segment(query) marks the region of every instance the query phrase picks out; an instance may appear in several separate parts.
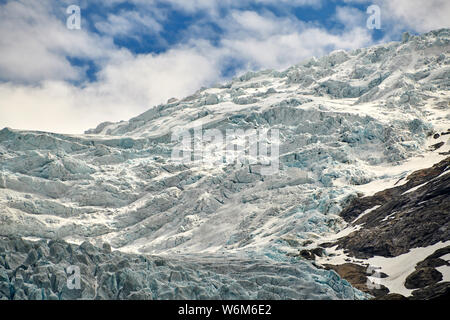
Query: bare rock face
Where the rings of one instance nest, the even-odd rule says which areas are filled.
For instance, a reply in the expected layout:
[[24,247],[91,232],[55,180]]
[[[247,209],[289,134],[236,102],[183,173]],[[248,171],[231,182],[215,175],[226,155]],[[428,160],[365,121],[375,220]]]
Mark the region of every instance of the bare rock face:
[[[376,256],[393,257],[407,252],[412,248],[429,246],[441,241],[445,242],[450,239],[450,175],[445,173],[450,166],[450,157],[429,168],[417,171],[408,176],[406,184],[376,193],[374,196],[354,199],[346,209],[342,211],[341,216],[347,221],[351,221],[355,225],[363,224],[363,228],[354,232],[338,241],[339,247],[347,250],[357,258],[366,258]],[[378,206],[379,207],[355,221],[358,216],[366,210]]]
[[446,247],[441,249],[436,250],[433,254],[429,256],[425,259],[417,264],[416,268],[432,267],[434,268],[442,266],[450,266],[450,263],[440,258],[443,256],[449,253],[450,253],[450,246]]
[[409,289],[417,289],[412,292],[411,299],[443,299],[450,296],[450,282],[442,282],[443,276],[436,268],[443,266],[450,266],[450,263],[442,258],[446,254],[450,253],[450,246],[448,246],[437,250],[432,254],[417,264],[414,272],[407,277],[405,283],[405,287]]
[[411,299],[414,300],[447,300],[447,302],[450,298],[450,282],[441,282],[443,283],[439,283],[432,285],[428,286],[419,290],[417,290],[413,291]]
[[[390,291],[385,287],[381,285],[379,289],[373,288],[369,288],[367,284],[368,284],[368,279],[367,277],[373,275],[368,273],[367,272],[367,267],[351,263],[346,263],[339,265],[323,265],[327,268],[334,270],[343,278],[350,282],[352,286],[362,291],[370,294],[375,297],[381,297],[386,295]],[[383,277],[387,275],[381,274],[379,276]]]
[[[324,243],[323,247],[331,247],[337,244],[338,248],[342,248],[351,256],[361,259],[366,259],[374,256],[393,257],[409,252],[412,248],[426,247],[441,242],[447,242],[450,238],[450,176],[448,172],[450,165],[450,157],[426,169],[416,171],[409,175],[401,185],[381,191],[370,197],[360,197],[352,199],[347,207],[341,212],[341,216],[353,226],[361,226],[357,230],[339,239],[334,243]],[[409,299],[440,299],[449,295],[450,282],[442,282],[443,276],[437,268],[450,265],[444,256],[450,253],[450,245],[437,250],[432,254],[416,264],[415,271],[407,275],[404,285],[406,289],[414,289]],[[391,293],[387,290],[370,291],[365,288],[366,278],[364,266],[349,264],[325,266],[337,271],[343,278],[351,282],[353,286],[371,294],[377,299],[407,299],[401,295]]]
[[400,294],[390,293],[386,295],[382,295],[380,296],[375,298],[375,300],[409,300],[404,296]]
[[405,282],[405,287],[408,289],[413,289],[422,288],[431,285],[435,284],[442,280],[442,274],[434,268],[430,267],[424,267],[418,269],[408,276]]

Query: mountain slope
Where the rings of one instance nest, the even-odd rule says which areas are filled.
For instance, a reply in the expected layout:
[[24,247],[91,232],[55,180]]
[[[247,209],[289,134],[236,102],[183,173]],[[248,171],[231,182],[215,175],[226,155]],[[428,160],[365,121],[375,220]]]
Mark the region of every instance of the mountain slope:
[[[349,220],[338,215],[358,193],[370,194],[384,189],[413,171],[444,160],[449,150],[448,135],[439,136],[439,149],[433,136],[450,128],[449,102],[450,72],[450,29],[444,29],[413,37],[401,43],[393,43],[347,52],[339,51],[319,59],[312,59],[281,72],[271,71],[251,72],[224,85],[202,90],[181,100],[173,99],[130,120],[117,123],[104,123],[82,135],[65,135],[42,132],[21,131],[5,128],[0,133],[0,236],[16,235],[30,239],[60,239],[79,244],[87,240],[98,245],[108,241],[114,249],[137,254],[152,254],[186,258],[195,261],[206,256],[292,263],[289,255],[345,228]],[[223,134],[228,130],[280,130],[279,170],[270,176],[261,173],[262,164],[216,163],[206,156],[203,162],[173,162],[172,153],[179,143],[174,137],[178,129],[194,130],[216,129]],[[231,142],[245,149],[245,140],[237,134]],[[317,273],[317,283],[323,283],[320,269],[312,268],[309,273]]]
[[[450,249],[450,236],[448,232],[450,228],[450,194],[449,171],[450,157],[429,168],[419,170],[398,181],[394,187],[378,192],[372,196],[354,198],[340,214],[349,223],[348,232],[331,242],[321,244],[322,250],[318,248],[306,252],[320,252],[319,262],[343,275],[346,270],[353,270],[353,274],[346,278],[351,282],[358,281],[358,287],[377,296],[383,296],[388,292],[419,298],[434,298],[448,293],[450,289],[450,267],[448,254]],[[380,286],[374,291],[370,284],[373,279]],[[378,279],[376,274],[385,276]],[[372,272],[368,272],[369,265]]]

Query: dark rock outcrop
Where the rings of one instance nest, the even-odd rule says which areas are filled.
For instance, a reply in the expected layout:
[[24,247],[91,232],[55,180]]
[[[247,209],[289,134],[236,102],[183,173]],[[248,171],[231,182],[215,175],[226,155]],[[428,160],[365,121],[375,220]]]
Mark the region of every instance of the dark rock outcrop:
[[407,300],[409,299],[400,294],[392,293],[390,293],[386,295],[382,295],[380,296],[375,298],[375,300]]
[[[327,264],[323,266],[329,269],[331,269],[335,271],[343,278],[350,282],[352,286],[375,297],[381,297],[386,295],[389,291],[386,287],[381,285],[377,289],[374,283],[368,282],[368,276],[373,276],[373,274],[367,272],[367,267],[351,263],[347,263],[339,265],[331,265]],[[385,277],[385,274],[380,274],[380,277]]]
[[295,256],[299,256],[305,259],[310,260],[315,260],[317,256],[318,257],[321,257],[324,253],[324,249],[320,247],[319,247],[312,249],[308,250],[304,249],[305,250],[300,250],[298,255],[292,255]]
[[[416,171],[407,177],[407,183],[402,185],[379,192],[372,196],[353,199],[348,207],[340,215],[347,221],[355,225],[363,224],[363,228],[354,232],[338,241],[339,248],[344,248],[352,255],[359,258],[368,258],[376,255],[380,256],[391,257],[406,253],[412,248],[429,246],[441,241],[446,241],[450,239],[450,175],[446,172],[450,167],[450,157],[429,168]],[[366,210],[376,206],[380,206],[358,219],[356,218]]]
[[418,263],[415,268],[416,270],[408,276],[405,282],[405,287],[409,289],[418,289],[414,291],[413,290],[411,299],[442,299],[445,295],[449,296],[450,292],[450,282],[442,282],[443,275],[437,270],[435,268],[443,266],[450,266],[450,263],[440,257],[442,257],[450,252],[450,246],[449,246],[436,250],[436,251]]
[[[360,225],[359,229],[333,243],[322,243],[321,247],[331,247],[337,244],[339,249],[343,249],[351,256],[363,259],[375,256],[394,257],[409,252],[411,248],[425,247],[450,240],[450,175],[448,171],[450,167],[450,157],[429,168],[415,171],[406,178],[406,183],[379,192],[372,196],[353,198],[341,213],[342,217],[353,226]],[[414,272],[407,276],[405,283],[405,289],[416,289],[408,299],[438,299],[450,296],[450,283],[442,282],[443,276],[436,268],[443,266],[450,266],[449,262],[440,257],[450,253],[450,245],[436,251],[425,259],[417,264]],[[400,295],[390,293],[386,290],[371,291],[366,287],[367,277],[364,267],[349,263],[343,265],[325,266],[334,270],[360,290],[370,293],[377,299],[397,300],[406,298]],[[367,209],[374,209],[362,215]],[[435,145],[435,150],[441,146]]]
[[406,278],[405,285],[406,289],[412,289],[423,288],[427,286],[435,284],[442,280],[442,274],[434,268],[430,267],[424,267],[418,269],[411,274]]
[[450,282],[443,282],[435,284],[434,284],[418,290],[413,291],[410,299],[415,300],[447,300],[447,302],[450,298]]

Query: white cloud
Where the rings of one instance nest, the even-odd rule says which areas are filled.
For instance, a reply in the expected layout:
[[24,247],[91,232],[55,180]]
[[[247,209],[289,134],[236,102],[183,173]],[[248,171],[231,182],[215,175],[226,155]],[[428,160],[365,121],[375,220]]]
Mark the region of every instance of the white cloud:
[[163,30],[162,26],[157,20],[152,17],[142,15],[138,12],[134,11],[124,11],[118,14],[111,14],[107,16],[107,21],[100,21],[95,24],[96,29],[104,34],[112,36],[123,35],[129,35],[145,29],[146,33],[152,34],[153,33],[157,34]]
[[18,82],[33,83],[43,80],[81,80],[85,71],[70,64],[66,57],[81,57],[95,60],[104,59],[109,56],[114,56],[122,51],[116,51],[110,38],[102,38],[88,33],[86,29],[78,30],[70,30],[65,27],[65,15],[61,14],[61,19],[57,19],[53,13],[54,9],[51,1],[20,0],[22,1],[11,1],[0,6],[0,80],[4,80]]
[[321,56],[333,49],[352,49],[367,45],[372,41],[369,30],[356,26],[338,34],[334,34],[316,25],[304,23],[293,17],[287,17],[281,18],[269,13],[261,14],[249,11],[234,11],[223,23],[226,33],[221,42],[222,47],[236,59],[245,60],[250,67],[255,69],[266,68],[282,69],[312,56]]
[[422,33],[437,29],[450,27],[450,1],[446,0],[429,0],[425,1],[421,0],[344,0],[347,4],[357,3],[370,5],[374,4],[379,6],[381,10],[381,18],[382,30],[386,33],[385,37],[387,41],[391,38],[398,38],[400,32],[406,30],[412,32],[417,32]]
[[405,29],[412,30],[419,32],[426,32],[435,29],[450,27],[450,1],[446,0],[429,0],[425,1],[419,0],[392,0],[390,1],[384,0],[379,2],[381,9],[381,13],[382,21],[387,22],[387,25],[395,30]]
[[111,0],[105,4],[104,1],[94,0],[102,3],[102,5],[113,5],[126,2],[135,4],[137,6],[142,10],[148,11],[156,9],[158,4],[170,5],[173,9],[190,13],[201,11],[207,12],[212,17],[216,17],[220,16],[220,10],[225,9],[229,10],[236,9],[241,9],[253,5],[272,5],[280,8],[283,7],[289,8],[296,7],[309,7],[320,8],[325,1],[323,0],[238,0],[240,1],[232,0],[152,0]]
[[127,60],[106,66],[101,72],[99,81],[84,88],[80,88],[62,81],[46,81],[37,86],[25,85],[0,84],[0,126],[34,130],[53,131],[63,133],[80,133],[89,128],[95,127],[101,122],[109,120],[126,120],[146,110],[151,106],[161,103],[174,96],[183,97],[190,94],[204,84],[217,79],[216,66],[210,61],[193,49],[176,49],[157,56],[148,55],[134,56]]
[[[21,39],[32,42],[40,54],[23,65],[24,57],[15,62],[16,69],[6,76],[13,80],[25,80],[23,84],[4,83],[0,85],[0,127],[9,126],[14,128],[55,131],[65,133],[79,133],[104,121],[126,120],[172,97],[185,97],[201,87],[222,80],[221,70],[225,61],[238,61],[248,69],[273,68],[280,69],[296,63],[312,55],[322,55],[335,48],[352,48],[361,46],[371,40],[366,30],[356,28],[341,34],[332,34],[319,27],[303,23],[294,17],[277,17],[267,12],[259,14],[254,12],[233,10],[215,22],[224,29],[224,34],[216,45],[200,38],[191,38],[185,43],[160,54],[133,55],[125,49],[119,50],[106,40],[85,31],[77,34],[67,30],[45,9],[32,13],[39,19],[50,18],[43,27],[42,34],[32,34],[36,39],[28,39],[26,32],[31,29],[29,14],[19,17],[16,9],[14,18],[20,21],[18,32],[24,32]],[[81,78],[82,72],[65,61],[65,56],[73,51],[81,57],[97,59],[100,66],[96,82],[78,87],[63,80]],[[129,13],[123,20],[117,16],[110,16],[103,26],[107,32],[108,24],[119,22],[108,30],[110,34],[122,33],[132,29],[139,23],[151,25],[155,21],[145,20],[140,15]],[[23,53],[25,49],[16,46],[10,49],[10,53]],[[18,25],[5,15],[4,23]],[[45,66],[33,67],[39,61],[45,61]]]
[[244,36],[249,36],[261,38],[264,38],[271,35],[284,33],[285,34],[291,32],[297,32],[305,25],[300,21],[293,17],[285,17],[281,18],[276,16],[269,12],[262,13],[262,14],[252,11],[246,11],[234,10],[222,23],[223,27],[227,30],[227,34],[235,37]]
[[[222,80],[221,70],[227,61],[234,61],[243,66],[243,70],[269,68],[282,69],[312,56],[321,56],[334,49],[352,49],[372,44],[371,31],[365,28],[365,13],[349,7],[339,7],[333,19],[345,24],[345,29],[339,32],[327,30],[317,23],[304,23],[288,13],[282,17],[276,16],[268,11],[257,12],[241,10],[246,3],[253,2],[275,3],[275,0],[245,0],[240,2],[196,0],[192,1],[168,0],[176,8],[190,12],[201,10],[208,12],[206,17],[185,31],[185,41],[161,54],[134,55],[126,49],[119,49],[112,43],[112,36],[139,32],[139,28],[151,29],[147,32],[160,33],[164,25],[164,13],[154,11],[156,1],[133,0],[138,6],[137,10],[108,15],[106,20],[95,21],[95,27],[102,32],[103,36],[90,33],[86,27],[78,32],[65,29],[64,10],[56,14],[52,0],[39,1],[21,0],[2,5],[0,12],[0,78],[9,82],[0,83],[0,127],[9,126],[14,128],[55,131],[65,133],[79,133],[104,121],[126,120],[174,96],[180,98],[190,94],[201,87]],[[447,23],[443,17],[448,16],[448,3],[440,3],[442,13],[426,4],[421,8],[416,0],[396,0],[397,5],[375,0],[382,8],[382,24],[404,28],[408,26],[418,31],[443,26]],[[95,61],[99,67],[96,81],[92,83],[85,81],[80,87],[72,84],[66,80],[85,80],[84,70],[71,65],[67,60],[67,55]],[[216,42],[208,41],[210,32],[202,23],[213,21],[224,31]],[[282,3],[287,6],[321,6],[323,1],[309,0],[289,1]],[[225,16],[219,9],[227,6]],[[115,0],[107,5],[124,1]],[[436,16],[431,18],[427,10]],[[432,0],[435,5],[440,1]]]
[[366,26],[366,21],[368,16],[364,10],[364,12],[356,8],[352,7],[345,6],[345,7],[340,6],[336,8],[335,20],[339,22],[344,25],[346,29],[350,29],[358,27],[362,27]]
[[164,3],[169,3],[176,7],[176,8],[191,12],[199,10],[206,10],[211,12],[215,12],[220,8],[234,8],[236,9],[245,7],[251,4],[258,4],[284,6],[292,7],[309,6],[316,7],[320,7],[323,1],[321,0],[242,0],[238,1],[228,0],[193,0],[189,1],[181,0],[165,0]]

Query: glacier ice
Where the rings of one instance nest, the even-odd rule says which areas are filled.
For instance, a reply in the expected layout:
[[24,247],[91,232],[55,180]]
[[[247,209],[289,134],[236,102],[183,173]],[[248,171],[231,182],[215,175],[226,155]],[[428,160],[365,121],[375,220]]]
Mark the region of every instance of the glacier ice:
[[[355,187],[387,177],[380,168],[396,165],[426,152],[426,140],[436,130],[448,126],[449,80],[449,30],[445,29],[411,37],[407,40],[347,52],[339,51],[318,59],[314,58],[282,71],[251,72],[224,85],[201,89],[192,96],[157,106],[130,120],[117,123],[106,122],[80,136],[6,129],[0,130],[0,234],[49,239],[62,239],[78,243],[87,240],[97,243],[109,242],[113,248],[127,252],[168,256],[237,256],[244,260],[250,257],[256,261],[278,260],[299,248],[290,246],[285,239],[297,239],[301,246],[313,237],[340,230],[345,224],[337,215],[348,198],[356,194]],[[280,172],[274,176],[264,176],[252,165],[230,164],[202,166],[195,163],[175,164],[169,156],[176,143],[171,140],[172,130],[199,127],[224,131],[228,129],[275,128],[280,130]],[[285,262],[287,270],[306,280],[301,282],[301,296],[311,298],[352,298],[357,293],[333,272],[321,270],[304,262]],[[243,296],[253,298],[257,296],[229,279],[229,275],[216,273],[218,283],[233,283],[221,297]],[[215,297],[220,293],[204,291],[205,296]],[[173,297],[175,291],[168,291],[160,297]],[[280,299],[289,291],[276,293]],[[276,289],[267,287],[261,295]]]

